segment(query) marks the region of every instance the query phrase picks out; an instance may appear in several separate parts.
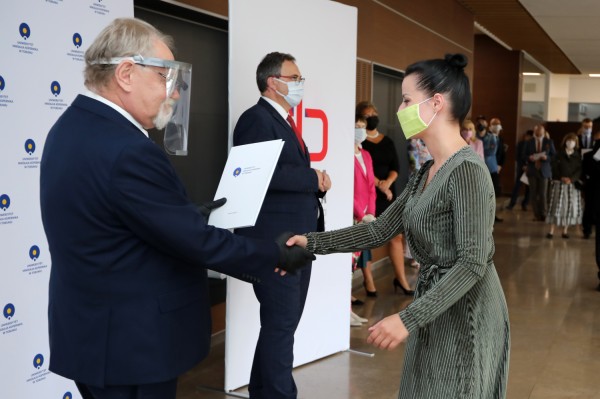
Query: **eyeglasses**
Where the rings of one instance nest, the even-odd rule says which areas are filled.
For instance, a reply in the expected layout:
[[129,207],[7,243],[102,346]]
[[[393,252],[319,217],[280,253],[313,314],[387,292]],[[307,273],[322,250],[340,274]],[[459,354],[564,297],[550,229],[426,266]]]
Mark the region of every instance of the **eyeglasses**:
[[[167,91],[167,96],[170,97],[175,90],[179,91],[183,90],[187,90],[188,86],[183,80],[178,78],[178,71],[174,69],[169,68],[167,73],[162,72],[153,70],[164,79],[165,79]],[[148,67],[158,67],[151,65],[146,65],[139,63],[135,64],[145,68]]]
[[94,60],[90,61],[90,65],[117,65],[123,61],[130,61],[143,67],[149,66],[167,69],[167,73],[156,71],[161,77],[165,79],[166,83],[167,96],[170,97],[175,90],[184,91],[188,89],[191,77],[191,64],[177,61],[150,57],[145,57],[137,55]]
[[296,75],[288,76],[282,75],[278,75],[280,76],[274,76],[277,78],[282,78],[289,79],[294,82],[299,83],[303,83],[305,82],[305,78],[301,76]]

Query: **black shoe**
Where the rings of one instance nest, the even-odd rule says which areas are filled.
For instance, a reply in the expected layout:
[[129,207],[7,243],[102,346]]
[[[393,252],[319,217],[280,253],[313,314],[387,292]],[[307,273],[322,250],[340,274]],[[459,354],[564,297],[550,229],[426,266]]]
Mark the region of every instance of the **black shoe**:
[[589,239],[591,234],[589,233],[584,233],[583,236],[584,239]]
[[364,282],[363,284],[367,297],[377,297],[377,291],[370,291],[366,288],[366,284]]
[[358,299],[353,299],[355,300],[351,300],[351,305],[356,306],[364,305],[364,302],[363,301]]
[[505,208],[505,209],[510,210],[512,210],[514,208],[514,204],[510,205],[507,205]]
[[527,211],[528,209],[529,208],[525,205],[523,205],[521,206],[522,210],[523,211]]
[[397,288],[399,288],[403,291],[405,295],[414,295],[414,290],[408,290],[402,286],[397,278],[394,278],[393,282],[394,290],[395,294],[397,290]]
[[564,239],[569,239],[570,237],[568,234],[564,233],[562,235],[563,240]]
[[503,222],[503,219],[496,216],[495,217],[495,222]]
[[551,233],[547,233],[546,236],[547,239],[551,239],[553,238],[553,234]]

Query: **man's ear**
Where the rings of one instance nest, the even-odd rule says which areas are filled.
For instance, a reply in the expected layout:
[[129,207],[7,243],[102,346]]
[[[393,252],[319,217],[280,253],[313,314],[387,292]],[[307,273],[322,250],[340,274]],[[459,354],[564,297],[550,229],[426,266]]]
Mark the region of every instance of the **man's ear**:
[[131,92],[134,76],[134,71],[135,63],[128,61],[124,61],[117,65],[115,72],[115,79],[118,86],[123,90],[127,92]]
[[270,89],[274,90],[272,91],[277,91],[276,83],[275,78],[274,76],[271,76],[267,78],[267,90]]

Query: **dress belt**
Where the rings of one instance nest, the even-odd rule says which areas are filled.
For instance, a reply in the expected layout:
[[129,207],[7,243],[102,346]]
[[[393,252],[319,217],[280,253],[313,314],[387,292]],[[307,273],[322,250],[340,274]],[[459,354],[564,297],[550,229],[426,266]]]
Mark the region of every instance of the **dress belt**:
[[451,269],[446,268],[433,264],[428,267],[421,267],[420,272],[418,276],[418,281],[416,287],[416,292],[415,299],[421,296],[435,283],[446,273]]
[[[422,268],[421,267],[416,288],[415,299],[423,295],[435,283],[440,280],[441,277],[451,269],[446,268],[433,264],[428,267]],[[428,346],[429,340],[429,325],[427,325],[418,329],[418,338],[421,343]]]

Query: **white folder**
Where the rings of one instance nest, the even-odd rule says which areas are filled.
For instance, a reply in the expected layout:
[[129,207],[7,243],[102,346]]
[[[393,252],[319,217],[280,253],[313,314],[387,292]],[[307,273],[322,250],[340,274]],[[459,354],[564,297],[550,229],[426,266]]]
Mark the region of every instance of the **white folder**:
[[255,224],[284,144],[283,140],[272,140],[263,142],[237,146],[231,148],[221,179],[214,198],[218,199],[223,197],[227,198],[227,202],[222,206],[212,211],[207,224],[222,228],[237,228],[253,226]]

